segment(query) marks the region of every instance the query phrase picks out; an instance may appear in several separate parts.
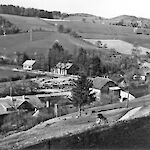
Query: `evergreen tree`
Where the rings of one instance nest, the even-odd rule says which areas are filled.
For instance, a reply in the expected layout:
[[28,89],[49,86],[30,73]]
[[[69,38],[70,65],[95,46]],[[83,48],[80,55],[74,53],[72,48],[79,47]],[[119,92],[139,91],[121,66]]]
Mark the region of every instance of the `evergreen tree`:
[[79,47],[79,53],[76,60],[75,61],[75,65],[76,63],[79,67],[79,72],[83,72],[87,74],[89,65],[89,63],[87,55],[87,51],[81,47],[80,49]]
[[93,91],[89,88],[92,88],[93,84],[91,80],[87,79],[87,76],[84,74],[83,74],[77,78],[79,79],[75,81],[74,82],[74,88],[72,90],[72,101],[73,105],[77,107],[78,108],[79,116],[81,116],[81,110],[82,106],[87,105],[85,104],[90,104],[90,102],[95,101],[95,93],[90,92]]
[[92,58],[91,67],[92,72],[91,75],[94,76],[100,76],[101,72],[101,66],[102,64],[100,58],[97,56],[96,56]]

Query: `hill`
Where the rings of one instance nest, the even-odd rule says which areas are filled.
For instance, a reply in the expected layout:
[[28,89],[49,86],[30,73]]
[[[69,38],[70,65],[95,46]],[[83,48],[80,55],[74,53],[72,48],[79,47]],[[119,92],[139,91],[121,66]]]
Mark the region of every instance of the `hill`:
[[104,18],[97,16],[89,14],[81,13],[77,13],[73,14],[68,14],[65,18],[64,16],[64,20],[79,21],[89,22],[94,23],[99,22],[100,23],[103,18],[104,20]]
[[109,19],[108,20],[109,23],[123,26],[127,26],[138,27],[146,28],[150,28],[150,19],[139,17],[126,15],[122,15],[120,16],[119,16]]
[[[110,25],[103,20],[100,22],[94,22],[96,23],[88,22],[84,22],[79,19],[79,17],[73,16],[75,18],[80,20],[57,20],[57,21],[46,19],[48,20],[44,20],[49,24],[54,24],[56,27],[61,24],[65,27],[71,28],[72,29],[76,31],[85,39],[91,39],[104,40],[104,39],[111,40],[109,39],[115,40],[113,39],[122,40],[128,42],[132,44],[138,43],[139,45],[147,48],[150,48],[150,35],[138,34],[134,33],[134,29],[133,27],[125,26]],[[149,32],[150,32],[150,29],[144,29]]]
[[41,18],[33,17],[28,17],[13,15],[4,14],[0,14],[0,16],[7,20],[19,28],[22,32],[26,32],[32,28],[32,29],[37,30],[43,30],[41,29],[46,30],[52,31],[54,30],[54,26],[46,23],[45,21],[40,19]]

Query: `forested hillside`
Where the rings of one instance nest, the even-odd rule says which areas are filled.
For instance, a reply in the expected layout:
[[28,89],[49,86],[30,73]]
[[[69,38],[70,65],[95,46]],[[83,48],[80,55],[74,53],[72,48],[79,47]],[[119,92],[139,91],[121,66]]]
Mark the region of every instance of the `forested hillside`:
[[13,24],[7,20],[0,16],[0,35],[11,34],[18,33],[20,31],[18,27],[17,27]]
[[35,17],[46,18],[50,19],[57,18],[61,18],[63,14],[62,15],[60,11],[53,11],[51,12],[43,10],[31,8],[26,8],[17,6],[9,5],[0,5],[0,14],[6,14],[17,15],[22,16]]

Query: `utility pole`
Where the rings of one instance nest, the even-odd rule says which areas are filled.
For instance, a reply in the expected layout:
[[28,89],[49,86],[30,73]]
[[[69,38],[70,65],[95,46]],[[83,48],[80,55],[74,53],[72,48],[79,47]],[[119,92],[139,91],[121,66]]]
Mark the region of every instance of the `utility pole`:
[[55,103],[54,108],[55,117],[58,117],[58,104],[56,104]]
[[12,97],[12,82],[10,78],[10,97]]
[[33,39],[33,32],[31,27],[29,33],[30,31],[30,41],[34,40]]

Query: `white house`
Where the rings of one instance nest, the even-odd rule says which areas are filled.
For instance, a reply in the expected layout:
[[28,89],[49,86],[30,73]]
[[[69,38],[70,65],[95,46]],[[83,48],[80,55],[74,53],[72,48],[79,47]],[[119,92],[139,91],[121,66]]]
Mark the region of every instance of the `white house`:
[[120,97],[120,102],[123,102],[124,99],[129,99],[130,102],[131,100],[135,99],[135,97],[129,93],[122,90],[121,89],[120,95],[121,99]]
[[73,63],[63,63],[59,62],[52,70],[53,73],[56,74],[63,75],[67,75],[69,71],[73,65]]
[[37,61],[34,60],[26,60],[23,64],[23,70],[33,70],[35,62]]

